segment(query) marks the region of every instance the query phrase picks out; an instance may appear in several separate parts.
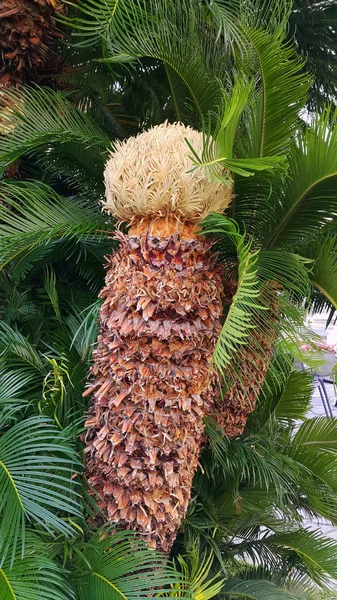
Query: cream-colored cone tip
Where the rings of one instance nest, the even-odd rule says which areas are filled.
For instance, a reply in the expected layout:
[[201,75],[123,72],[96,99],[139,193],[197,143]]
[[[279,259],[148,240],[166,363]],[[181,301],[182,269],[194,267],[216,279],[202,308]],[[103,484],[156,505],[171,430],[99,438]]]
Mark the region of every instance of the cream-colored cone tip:
[[192,171],[191,151],[186,142],[185,137],[198,154],[202,154],[203,138],[202,133],[178,123],[172,124],[166,122],[123,142],[118,142],[106,165],[105,172],[106,198],[103,209],[121,221],[130,221],[136,217],[163,216],[174,213],[178,219],[198,222],[210,212],[221,212],[231,203],[231,189],[224,184],[208,179],[203,169],[198,168]]

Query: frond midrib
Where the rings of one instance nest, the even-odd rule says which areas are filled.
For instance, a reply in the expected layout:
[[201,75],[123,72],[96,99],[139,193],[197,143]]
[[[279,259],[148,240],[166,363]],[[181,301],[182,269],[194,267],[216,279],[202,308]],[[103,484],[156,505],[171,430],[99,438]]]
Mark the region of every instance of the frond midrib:
[[326,176],[319,178],[312,183],[299,197],[295,203],[288,212],[282,220],[272,238],[266,247],[267,249],[273,247],[273,246],[281,234],[284,228],[287,224],[294,213],[305,198],[312,190],[316,186],[325,181],[337,176],[337,171],[336,171]]

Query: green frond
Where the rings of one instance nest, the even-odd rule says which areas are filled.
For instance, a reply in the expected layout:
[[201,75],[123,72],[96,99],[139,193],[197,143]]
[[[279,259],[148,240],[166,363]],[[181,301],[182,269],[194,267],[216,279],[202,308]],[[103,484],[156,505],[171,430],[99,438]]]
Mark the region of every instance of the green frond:
[[2,202],[0,206],[0,266],[2,267],[17,256],[28,254],[40,244],[49,242],[55,239],[85,239],[95,235],[100,237],[105,233],[113,228],[106,223],[104,218],[95,205],[91,206],[85,201],[75,198],[66,198],[59,195],[50,187],[38,181],[8,181],[0,183],[0,194]]
[[273,249],[271,250],[260,250],[258,255],[257,264],[259,276],[263,281],[276,282],[282,286],[282,288],[303,296],[308,297],[310,293],[310,273],[313,263],[310,258],[305,258],[297,254],[291,253],[284,250]]
[[298,56],[292,43],[284,43],[283,39],[284,33],[278,35],[267,31],[246,28],[245,32],[252,48],[252,53],[249,57],[248,70],[252,69],[252,61],[256,60],[253,70],[256,74],[256,85],[252,101],[251,107],[246,116],[244,142],[247,146],[247,156],[252,157],[268,157],[278,155],[282,155],[287,152],[291,140],[298,127],[299,121],[299,113],[306,101],[309,88],[311,84],[311,77],[303,69],[304,63]]
[[25,552],[23,556],[19,553],[15,554],[13,564],[10,558],[13,554],[12,542],[10,542],[9,550],[7,558],[2,563],[0,569],[0,590],[1,600],[73,600],[74,596],[72,591],[67,584],[65,580],[63,570],[49,557],[44,543],[38,536],[30,532],[26,532],[26,537]]
[[301,425],[296,434],[293,441],[294,446],[306,447],[315,451],[319,450],[323,452],[330,450],[337,451],[337,418],[318,417],[316,418],[310,419]]
[[3,90],[2,95],[2,104],[6,107],[0,111],[0,125],[1,129],[0,146],[0,166],[3,170],[12,162],[18,159],[21,155],[42,145],[69,142],[74,142],[89,148],[96,148],[97,154],[104,161],[111,143],[109,139],[90,117],[80,111],[60,92],[56,92],[48,88],[33,88],[28,87],[18,89],[14,88]]
[[214,214],[206,218],[203,222],[203,233],[208,234],[221,234],[230,238],[237,248],[238,264],[238,285],[221,332],[217,341],[213,355],[213,361],[222,376],[233,359],[238,347],[247,344],[250,330],[255,327],[254,320],[256,310],[263,312],[263,306],[257,303],[260,292],[256,266],[258,252],[251,252],[252,241],[246,242],[244,238],[239,232],[236,224],[224,216]]
[[[83,600],[129,600],[141,598],[154,598],[165,594],[164,590],[171,586],[180,585],[183,581],[182,575],[172,566],[167,561],[167,557],[144,545],[142,541],[132,532],[112,532],[106,529],[103,533],[99,531],[84,544],[77,549],[74,562],[71,566],[71,573],[70,580],[77,597]],[[189,598],[188,593],[181,596]]]
[[0,409],[6,406],[13,406],[21,408],[26,406],[28,402],[27,397],[27,391],[29,392],[33,376],[31,373],[23,373],[18,369],[7,369],[0,363]]
[[337,465],[337,419],[322,417],[306,420],[300,427],[293,438],[289,451],[291,456],[310,473],[310,475],[315,477],[330,488],[330,490],[336,491]]
[[[323,235],[318,236],[314,243],[309,243],[302,251],[303,254],[313,261],[310,277],[312,284],[317,291],[325,297],[327,302],[335,309],[337,309],[337,235]],[[315,296],[313,296],[313,301],[315,300]],[[309,305],[311,304],[309,298]]]
[[131,3],[126,0],[82,0],[79,8],[80,16],[67,19],[68,23],[78,30],[78,34],[84,38],[79,44],[96,44],[99,38],[103,39],[106,50],[106,61],[110,63],[133,62],[137,59],[146,57],[161,61],[175,72],[186,87],[200,116],[206,116],[210,110],[217,110],[222,101],[221,86],[217,78],[226,58],[226,54],[220,44],[217,44],[216,32],[199,28],[198,19],[198,11],[194,2],[183,0],[178,3],[173,0],[135,0]]
[[272,545],[286,547],[295,552],[306,567],[308,573],[313,580],[319,585],[329,584],[329,577],[336,579],[337,575],[337,566],[336,562],[337,550],[337,544],[335,540],[330,538],[324,537],[319,530],[314,531],[302,529],[300,530],[282,534],[275,534],[267,538],[267,542]]
[[[228,2],[228,0],[212,0],[207,2],[209,8],[212,12],[222,31],[224,36],[228,35],[228,29],[232,24],[232,20],[238,20],[238,26],[244,26],[256,29],[265,29],[274,33],[286,28],[292,5],[288,0],[281,0],[276,3],[272,0],[261,0],[257,2],[253,0],[247,2],[245,1]],[[234,40],[243,54],[245,50],[240,43],[240,36],[237,40],[238,34],[234,29]]]
[[285,156],[277,156],[250,158],[231,158],[231,149],[228,148],[229,156],[223,155],[221,149],[217,140],[213,138],[209,132],[204,133],[202,156],[199,156],[187,140],[186,141],[192,153],[191,158],[193,165],[192,171],[197,168],[202,168],[206,170],[209,176],[227,185],[231,185],[233,182],[232,173],[245,177],[249,177],[254,176],[256,172],[263,171],[273,171],[278,168],[283,168],[285,161]]
[[67,187],[71,192],[92,203],[96,202],[99,203],[104,197],[104,173],[105,156],[97,153],[95,148],[85,146],[74,142],[65,142],[61,144],[57,144],[52,147],[48,147],[47,152],[44,147],[37,149],[33,154],[37,166],[39,166],[43,174],[43,181],[53,186],[61,183],[62,188]]
[[0,347],[3,355],[8,359],[8,357],[12,356],[16,359],[23,365],[30,367],[33,371],[37,371],[40,375],[44,373],[44,364],[41,355],[25,336],[20,333],[17,328],[13,328],[9,325],[3,322],[0,322],[0,330],[1,334],[0,343]]
[[171,586],[173,590],[160,596],[176,598],[187,597],[193,600],[209,600],[220,593],[225,580],[220,578],[220,574],[212,574],[211,570],[214,562],[214,557],[212,552],[201,557],[199,550],[199,546],[195,543],[186,556],[177,556],[177,573],[182,574],[182,581],[178,584]]
[[246,580],[235,579],[227,581],[222,591],[223,598],[228,598],[231,600],[296,600],[297,597],[293,595],[285,589],[280,588],[270,581],[264,580]]
[[75,490],[76,486],[71,477],[78,469],[78,461],[72,447],[64,440],[60,431],[47,417],[31,417],[13,426],[0,437],[0,512],[2,513],[0,529],[0,565],[4,561],[10,550],[13,562],[18,544],[21,545],[22,556],[25,550],[26,527],[31,523],[38,524],[49,532],[57,531],[66,536],[72,536],[75,530],[68,517],[81,516],[81,501]]
[[[268,431],[248,434],[239,439],[229,440],[217,424],[207,421],[206,426],[207,435],[214,460],[213,465],[208,454],[202,462],[204,470],[211,477],[217,478],[219,468],[221,468],[221,477],[227,481],[232,479],[236,481],[236,485],[256,487],[267,491],[271,489],[275,490],[280,505],[285,494],[292,494],[293,482],[297,480],[298,466],[289,456],[280,452],[279,446],[283,444],[282,433],[274,429],[272,436]],[[221,498],[219,502],[219,489],[217,490],[217,499],[212,501],[219,507],[222,502]],[[233,504],[234,491],[231,498]]]
[[297,372],[293,371],[290,375],[282,392],[274,401],[271,407],[271,418],[273,414],[278,421],[285,422],[300,420],[306,419],[305,418],[311,405],[311,399],[313,391],[313,377],[310,372],[303,371]]
[[301,129],[292,144],[289,156],[289,178],[282,198],[275,202],[272,214],[269,207],[270,223],[269,232],[264,243],[269,248],[277,246],[296,248],[326,224],[337,215],[337,196],[336,192],[337,172],[337,111],[328,106],[312,123]]
[[98,315],[101,304],[101,300],[100,299],[81,313],[75,312],[66,319],[72,338],[71,344],[75,347],[82,361],[86,359],[89,360],[95,341],[96,343],[98,332]]

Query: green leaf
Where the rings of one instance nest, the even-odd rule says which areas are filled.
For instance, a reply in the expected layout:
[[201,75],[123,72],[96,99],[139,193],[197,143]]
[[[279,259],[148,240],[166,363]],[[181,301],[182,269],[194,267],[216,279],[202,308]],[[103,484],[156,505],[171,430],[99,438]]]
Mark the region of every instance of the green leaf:
[[337,575],[337,564],[336,560],[337,554],[337,542],[333,539],[322,536],[320,530],[314,531],[303,529],[302,530],[281,534],[275,534],[267,538],[269,544],[286,547],[294,551],[305,564],[312,579],[318,584],[327,584],[329,580],[329,576],[336,579]]
[[76,199],[65,198],[59,195],[47,185],[37,181],[7,181],[0,184],[0,195],[2,202],[0,206],[0,268],[20,254],[26,255],[40,244],[48,242],[55,238],[62,239],[66,238],[79,240],[89,238],[94,235],[101,236],[103,231],[107,231],[113,227],[107,225],[105,219],[96,207],[88,205],[87,202]]
[[78,462],[73,449],[63,438],[62,434],[52,421],[44,417],[31,417],[10,428],[0,439],[0,511],[2,515],[0,530],[0,564],[11,550],[13,561],[18,543],[24,553],[26,528],[29,522],[37,523],[49,532],[57,531],[67,536],[73,535],[75,530],[71,523],[67,521],[67,517],[81,516],[81,502],[71,478],[78,468]]
[[111,145],[110,140],[89,116],[81,112],[59,92],[55,92],[49,88],[33,88],[27,87],[18,89],[14,88],[3,90],[2,97],[2,103],[6,107],[0,111],[0,168],[4,169],[12,162],[16,160],[23,154],[45,144],[62,144],[66,142],[75,142],[87,148],[96,148],[98,157],[100,155],[103,162]]
[[4,356],[13,355],[18,359],[20,363],[28,366],[31,368],[31,372],[37,371],[39,375],[44,373],[44,365],[41,356],[34,346],[29,341],[25,336],[21,334],[18,330],[3,322],[0,322],[0,330],[1,334],[0,343],[0,347]]
[[219,574],[212,574],[211,572],[214,559],[213,553],[200,557],[199,547],[196,544],[187,555],[186,557],[178,556],[177,561],[180,570],[176,573],[182,573],[183,579],[180,583],[173,586],[172,592],[159,595],[166,597],[172,597],[176,598],[181,596],[191,598],[191,600],[209,600],[220,593],[225,580],[220,578]]
[[271,250],[260,250],[257,262],[259,276],[262,280],[276,282],[280,284],[285,289],[296,293],[306,297],[310,296],[310,272],[313,264],[312,260],[283,250],[273,249]]
[[238,281],[237,288],[228,312],[224,325],[217,341],[213,355],[214,364],[223,376],[227,368],[233,359],[239,347],[248,344],[250,331],[254,326],[255,310],[262,311],[263,307],[256,302],[260,294],[259,283],[257,275],[257,262],[258,252],[251,252],[252,241],[246,242],[243,236],[238,231],[237,225],[222,215],[213,214],[207,217],[203,223],[203,233],[208,234],[221,234],[230,238],[237,248],[238,262]]
[[251,109],[247,115],[246,124],[247,129],[245,134],[248,138],[250,147],[249,156],[260,157],[282,155],[288,150],[289,144],[298,126],[298,115],[306,100],[312,77],[303,71],[304,62],[298,57],[292,43],[283,43],[283,31],[278,33],[246,28],[245,32],[255,55],[257,63],[257,81]]
[[23,556],[17,553],[12,564],[10,558],[13,552],[13,546],[10,544],[8,556],[2,563],[0,570],[0,592],[1,600],[69,600],[75,597],[63,578],[63,574],[59,566],[49,557],[44,542],[31,532],[27,532],[26,539],[25,553]]
[[246,600],[296,600],[296,596],[294,596],[288,591],[277,586],[272,582],[264,580],[246,580],[235,579],[227,581],[222,591],[225,598],[230,598],[230,600],[235,600],[239,599]]
[[[79,600],[130,600],[140,598],[154,598],[161,594],[161,589],[180,584],[183,580],[181,574],[167,562],[167,557],[144,545],[142,541],[132,532],[114,532],[112,536],[108,530],[102,538],[102,532],[97,532],[87,543],[78,548],[70,579]],[[190,597],[183,593],[182,597]]]
[[325,452],[328,450],[332,450],[337,451],[337,418],[318,417],[309,420],[302,424],[295,435],[293,442],[294,446],[306,447],[315,451],[319,450]]
[[320,235],[316,241],[312,244],[309,243],[302,253],[306,256],[314,261],[312,266],[311,281],[312,285],[318,290],[335,309],[337,309],[337,235],[328,236]]
[[177,2],[173,0],[135,0],[131,3],[127,0],[82,0],[79,10],[82,16],[68,20],[69,24],[78,30],[83,39],[80,44],[97,44],[97,39],[102,38],[106,49],[107,60],[123,60],[146,57],[161,61],[175,72],[186,86],[200,116],[206,116],[209,110],[216,110],[222,101],[221,85],[218,79],[219,71],[223,71],[225,56],[216,39],[216,32],[209,29],[202,36],[203,30],[199,25],[196,4],[188,0]]
[[[273,208],[269,231],[265,243],[268,248],[279,246],[294,248],[314,234],[337,214],[337,195],[336,191],[337,173],[337,110],[327,108],[309,125],[301,129],[292,144],[289,160],[290,169],[288,182],[283,197],[278,199]],[[269,215],[272,213],[269,207]]]
[[282,392],[272,407],[273,413],[278,420],[286,421],[304,419],[310,407],[313,390],[313,377],[310,372],[302,371],[300,372],[292,372],[290,375]]

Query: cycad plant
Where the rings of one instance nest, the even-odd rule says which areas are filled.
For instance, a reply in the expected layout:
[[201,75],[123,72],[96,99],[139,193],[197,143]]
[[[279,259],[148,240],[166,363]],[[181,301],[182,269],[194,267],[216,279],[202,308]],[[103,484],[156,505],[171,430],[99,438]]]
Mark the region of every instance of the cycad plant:
[[[265,498],[268,491],[276,514],[282,500],[286,517],[294,501],[278,463],[255,469],[260,453],[251,451],[260,434],[252,442],[241,434],[263,386],[261,411],[276,381],[281,388],[284,361],[287,369],[296,348],[296,330],[303,322],[304,303],[336,307],[336,257],[333,225],[336,211],[336,116],[329,106],[308,128],[299,118],[311,81],[291,46],[283,43],[289,4],[266,3],[259,13],[247,4],[135,1],[104,2],[82,2],[69,17],[79,32],[79,53],[103,46],[102,59],[113,77],[116,63],[127,63],[131,74],[134,61],[155,61],[166,75],[176,119],[184,125],[164,125],[120,145],[110,141],[111,127],[94,111],[100,103],[47,89],[29,88],[5,92],[6,109],[1,115],[0,162],[3,170],[20,157],[30,181],[1,180],[1,251],[3,303],[2,352],[4,375],[2,423],[7,438],[4,474],[2,503],[15,496],[10,485],[18,476],[16,503],[10,503],[16,529],[4,532],[3,558],[9,577],[32,553],[22,541],[22,526],[29,518],[40,554],[53,561],[68,591],[79,597],[112,597],[113,576],[90,550],[98,544],[109,554],[114,537],[92,539],[82,514],[89,518],[90,527],[104,518],[142,532],[147,540],[168,549],[184,514],[200,446],[204,411],[209,413],[202,464],[183,529],[189,550],[206,540],[228,578],[238,575],[240,579],[226,583],[223,592],[227,597],[281,598],[290,593],[276,589],[273,578],[282,585],[303,584],[299,572],[318,584],[323,582],[309,561],[304,567],[299,557],[313,553],[318,541],[293,530],[293,521],[301,522],[304,503],[308,511],[334,520],[333,512],[327,510],[308,486],[302,459],[288,458],[294,430],[277,433],[293,485],[299,509],[289,520],[288,538],[262,544],[260,537],[265,520],[256,502],[240,494],[250,473],[254,473],[251,496]],[[50,485],[34,468],[34,445],[20,472],[15,449],[18,437],[15,422],[28,417],[27,429],[39,440],[36,427],[56,427],[66,447],[73,448],[86,405],[81,396],[91,364],[90,386],[94,396],[87,448],[91,486],[84,508],[75,492],[84,494],[72,449],[73,469],[65,459],[68,451],[48,446],[43,464],[52,456]],[[107,207],[119,219],[133,220],[128,234],[112,235],[115,223],[100,212],[99,203],[104,200],[103,169],[110,153]],[[219,519],[212,517],[212,501],[199,501],[211,470],[217,492],[227,495],[220,500],[232,516],[231,528],[219,509]],[[91,363],[92,346],[97,335],[97,294],[103,283],[103,257],[120,243],[120,249],[111,261],[100,319],[100,338]],[[163,146],[134,156],[142,141],[180,131],[176,151],[165,155]],[[335,544],[322,541],[320,572],[336,576],[329,557],[335,554]],[[135,563],[121,574],[136,573],[124,595],[139,593],[139,573],[149,559],[139,551],[139,572]],[[157,152],[162,162],[155,176],[161,178],[163,196],[151,195],[152,178],[146,179]],[[162,584],[183,585],[176,570],[161,581],[144,580],[144,595]],[[118,76],[116,85],[109,88],[112,97],[125,101],[129,76]],[[257,569],[245,566],[247,576],[270,580],[242,582],[242,559],[259,555]],[[194,224],[210,210],[223,208],[226,214],[212,213],[202,223],[203,238],[195,236]],[[178,465],[180,436],[190,430],[186,454]],[[239,525],[241,514],[250,509],[255,530]],[[215,191],[212,203],[195,193],[198,187]],[[208,457],[217,435],[222,449],[214,452],[215,472]],[[276,430],[269,428],[265,456],[270,456]],[[211,241],[217,270],[203,252]],[[171,387],[175,378],[187,393],[176,396]],[[233,485],[223,464],[233,461]],[[164,170],[168,156],[179,166],[175,169]],[[217,311],[222,286],[221,335]],[[164,333],[184,324],[174,339]],[[121,113],[110,106],[111,118],[118,122]],[[180,552],[183,538],[180,533],[173,554]],[[203,287],[198,273],[205,273],[209,287]],[[331,479],[329,503],[332,507],[335,492]],[[206,363],[212,352],[212,340],[216,341],[212,365]],[[235,542],[240,532],[245,539],[240,549]],[[32,469],[28,488],[23,472]],[[237,452],[243,469],[234,469]],[[169,211],[159,203],[169,197]],[[151,465],[150,452],[161,459]],[[277,533],[268,522],[268,537]],[[125,559],[115,556],[116,568]],[[177,510],[168,516],[167,505]],[[120,323],[114,321],[116,306]]]

